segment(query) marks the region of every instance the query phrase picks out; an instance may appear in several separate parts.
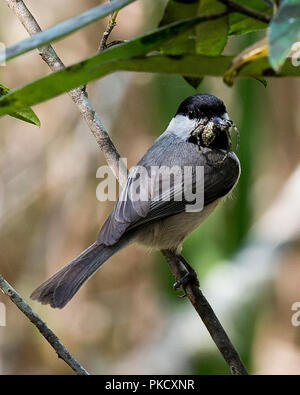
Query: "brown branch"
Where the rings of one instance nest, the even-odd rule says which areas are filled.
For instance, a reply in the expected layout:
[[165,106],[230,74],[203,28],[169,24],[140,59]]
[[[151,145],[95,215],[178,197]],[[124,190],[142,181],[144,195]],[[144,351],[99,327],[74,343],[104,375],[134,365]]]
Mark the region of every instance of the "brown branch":
[[[86,122],[93,134],[99,146],[103,153],[108,164],[123,187],[125,185],[127,178],[127,170],[123,161],[121,160],[117,150],[110,138],[108,133],[95,110],[89,100],[85,92],[80,87],[70,91],[69,94],[71,98],[78,108],[82,117]],[[6,0],[8,5],[16,15],[27,31],[31,36],[41,31],[41,29],[37,22],[22,0]],[[65,66],[51,45],[47,45],[39,49],[41,57],[48,65],[52,71],[64,70]]]
[[[192,282],[185,284],[185,290],[188,297],[204,323],[225,360],[229,366],[232,374],[248,374],[226,333],[214,313],[212,309],[196,284]],[[97,114],[91,105],[85,93],[80,87],[69,92],[72,99],[77,105],[81,114],[86,121],[95,137],[97,142],[104,154],[108,164],[111,168],[121,185],[125,184],[127,177],[127,170],[123,162],[119,170],[119,162],[120,156],[115,147]],[[26,29],[31,35],[41,31],[40,27],[22,0],[6,0]],[[182,262],[185,262],[183,258],[178,256],[171,251],[162,251],[177,282],[187,271]],[[49,45],[40,49],[40,53],[43,59],[53,71],[61,70],[64,65],[52,47]],[[100,44],[99,49],[103,50],[107,44],[107,40],[114,26],[116,15],[113,14],[104,33]],[[249,15],[249,10],[246,14],[254,17],[253,12]],[[226,11],[219,16],[227,15]],[[243,6],[243,13],[246,13]]]
[[[248,375],[247,371],[242,362],[238,354],[212,308],[204,296],[199,288],[198,280],[194,280],[187,283],[184,287],[185,292],[210,334],[215,343],[229,367],[232,374],[235,375]],[[169,250],[163,250],[162,252],[166,259],[176,281],[180,280],[185,275],[188,273],[183,263],[186,262],[184,258],[175,254],[175,253]],[[196,275],[194,271],[192,275]]]
[[107,41],[112,31],[116,25],[116,20],[118,13],[118,11],[115,11],[111,16],[107,25],[106,29],[103,34],[97,52],[98,53],[102,51],[107,48]]
[[248,16],[266,23],[269,23],[271,20],[271,16],[268,15],[258,11],[252,8],[247,7],[236,2],[232,0],[219,0],[219,1],[227,6],[230,10],[235,11]]
[[[109,21],[105,30],[103,33],[99,46],[96,53],[100,53],[101,52],[110,46],[121,43],[121,41],[116,41],[109,44],[107,44],[107,41],[114,28],[116,25],[116,19],[119,11],[117,10],[111,15]],[[85,84],[82,89],[86,94],[87,90],[87,84]]]
[[0,290],[11,299],[11,300],[28,318],[36,327],[44,338],[45,338],[56,352],[59,358],[63,359],[71,368],[75,372],[79,375],[90,375],[70,353],[54,333],[47,325],[44,321],[42,321],[39,317],[25,301],[7,281],[0,275]]

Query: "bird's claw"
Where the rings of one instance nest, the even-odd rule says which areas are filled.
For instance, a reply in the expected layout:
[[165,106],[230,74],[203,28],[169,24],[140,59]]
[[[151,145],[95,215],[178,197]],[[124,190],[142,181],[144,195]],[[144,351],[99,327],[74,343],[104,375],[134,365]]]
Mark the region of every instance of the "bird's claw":
[[189,272],[184,275],[178,280],[173,284],[173,287],[176,292],[181,288],[183,289],[184,293],[185,294],[179,295],[178,296],[179,298],[183,298],[187,296],[186,292],[185,287],[188,283],[192,283],[198,285],[199,287],[199,282],[196,275],[195,276],[193,272],[191,273]]
[[184,275],[178,280],[173,284],[173,287],[175,291],[178,291],[180,287],[184,287],[190,280],[190,273],[187,273]]

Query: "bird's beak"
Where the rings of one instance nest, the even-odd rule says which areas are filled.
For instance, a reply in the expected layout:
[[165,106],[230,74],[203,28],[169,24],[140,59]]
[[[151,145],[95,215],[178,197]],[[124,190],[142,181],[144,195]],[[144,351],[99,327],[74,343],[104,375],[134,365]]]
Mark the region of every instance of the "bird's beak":
[[222,115],[222,117],[217,116],[213,117],[211,121],[213,122],[215,128],[220,131],[222,132],[226,132],[227,135],[230,148],[232,148],[232,140],[230,132],[231,128],[233,128],[236,134],[236,145],[235,150],[237,150],[239,146],[240,136],[240,135],[239,131],[234,123],[229,117],[227,112]]
[[211,119],[215,127],[216,128],[222,131],[223,130],[227,130],[231,125],[232,124],[230,120],[229,119],[228,115],[226,112],[227,117],[222,117],[216,116]]

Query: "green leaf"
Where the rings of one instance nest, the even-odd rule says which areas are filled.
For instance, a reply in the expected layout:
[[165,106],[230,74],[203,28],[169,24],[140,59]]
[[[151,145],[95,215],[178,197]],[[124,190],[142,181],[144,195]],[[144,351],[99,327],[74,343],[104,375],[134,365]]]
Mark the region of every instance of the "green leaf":
[[[216,56],[222,53],[227,41],[228,31],[228,17],[227,15],[223,17],[216,20],[204,22],[196,26],[196,53],[201,55],[212,56]],[[201,0],[197,11],[197,15],[200,16],[208,15],[221,12],[226,10],[226,6],[220,3],[216,0]],[[197,88],[203,79],[203,77],[199,79],[190,79],[190,84]]]
[[[193,0],[189,1],[183,0],[169,0],[166,7],[162,18],[159,24],[160,27],[175,22],[185,19],[191,18],[197,16],[197,12],[199,0]],[[195,53],[195,39],[196,35],[195,28],[171,40],[160,48],[161,53],[174,54]]]
[[[162,18],[158,26],[163,26],[187,18],[191,18],[197,15],[197,11],[199,6],[199,0],[169,0],[166,7]],[[191,28],[188,32],[184,33],[177,37],[171,40],[160,48],[161,53],[168,54],[184,54],[189,53],[194,54],[196,51],[196,30]],[[202,80],[198,78],[192,78],[183,76],[186,82],[190,85],[195,89],[198,87]]]
[[55,41],[93,22],[98,20],[135,1],[136,0],[114,0],[100,5],[86,11],[72,18],[68,19],[53,26],[41,32],[36,34],[29,38],[9,47],[4,51],[0,51],[0,64],[5,61],[7,61],[22,54],[30,51],[36,48],[38,48]]
[[[258,30],[264,29],[268,26],[266,23],[259,21],[255,19],[239,13],[233,12],[235,13],[230,14],[229,19],[229,35],[238,35]],[[270,7],[265,3],[261,0],[239,0],[238,3],[261,12],[265,12],[267,14],[271,15],[272,11]]]
[[276,14],[270,24],[268,40],[269,50],[269,56],[270,62],[273,68],[278,71],[284,62],[292,46],[300,37],[300,0],[283,0]]
[[[223,50],[225,46],[227,41],[228,29],[228,15],[213,21],[208,21],[201,24],[197,26],[196,31],[196,53],[204,55],[213,56],[219,55]],[[197,15],[199,16],[212,14],[224,11],[226,10],[226,7],[217,0],[201,0],[199,6]]]
[[[35,125],[39,127],[40,127],[40,121],[39,119],[33,111],[29,108],[24,108],[24,109],[14,112],[8,112],[7,114],[13,117],[21,120]],[[11,92],[11,90],[3,85],[1,83],[0,86],[0,97],[6,95]]]
[[[196,53],[215,56],[221,53],[226,43],[228,27],[227,22],[227,16],[211,21],[203,22],[193,29],[173,39],[161,47],[161,53],[168,54],[194,54]],[[181,20],[188,17],[210,15],[226,10],[225,6],[221,4],[216,0],[169,0],[166,7],[163,17],[159,25],[161,26],[172,22]],[[196,89],[202,81],[202,78],[186,78],[184,75],[183,77],[190,85]]]
[[255,79],[259,82],[266,88],[267,88],[267,84],[268,84],[265,78],[259,77],[255,77]]
[[[0,99],[0,107],[5,105],[4,103],[9,103],[10,110],[23,109],[25,103],[33,102],[37,103],[70,90],[93,79],[98,78],[112,71],[115,71],[113,62],[108,64],[109,60],[117,60],[130,57],[141,56],[153,50],[174,37],[187,31],[203,21],[203,17],[198,17],[174,23],[157,29],[152,32],[117,46],[111,47],[104,51],[72,66],[61,72],[57,72],[34,82],[26,86],[40,86],[40,81],[44,81],[43,86],[47,86],[46,91],[40,91],[37,87],[35,92],[31,92],[30,96],[26,97],[25,89],[21,88],[9,94],[4,98]],[[8,112],[0,108],[0,115]],[[68,71],[65,75],[64,71]],[[98,68],[101,64],[101,69]]]
[[[172,74],[182,75],[195,78],[200,78],[203,76],[217,76],[222,77],[225,72],[233,60],[233,56],[222,56],[210,57],[199,55],[153,55],[145,57],[137,56],[139,57],[129,58],[104,60],[100,55],[104,55],[109,50],[58,72],[53,73],[11,92],[0,99],[0,116],[8,113],[12,111],[16,108],[23,108],[52,98],[64,92],[88,82],[94,79],[99,78],[116,71],[129,71]],[[252,62],[247,65],[240,71],[239,76],[244,77],[259,77],[270,76],[272,69],[267,58],[262,58]],[[300,67],[293,67],[291,62],[286,62],[282,68],[279,75],[282,76],[300,77]]]
[[203,77],[199,78],[193,77],[183,76],[183,77],[189,85],[190,85],[195,89],[197,89],[203,80]]

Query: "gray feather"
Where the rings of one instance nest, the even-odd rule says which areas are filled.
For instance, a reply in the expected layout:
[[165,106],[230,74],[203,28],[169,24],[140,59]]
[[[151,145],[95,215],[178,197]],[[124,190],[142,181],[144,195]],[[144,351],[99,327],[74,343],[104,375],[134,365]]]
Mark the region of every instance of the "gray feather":
[[[224,151],[207,149],[200,151],[197,145],[182,139],[169,132],[159,137],[136,166],[144,166],[150,175],[151,167],[156,166],[160,167],[165,166],[169,167],[178,166],[182,168],[185,166],[204,166],[204,207],[217,199],[226,195],[232,188],[238,179],[240,170],[238,161],[233,155],[229,155],[222,165],[218,166],[213,166],[213,164],[222,160],[224,156]],[[184,198],[180,201],[176,201],[171,197],[174,197],[174,183],[169,190],[170,201],[158,200],[151,200],[150,194],[147,201],[138,200],[134,201],[130,199],[131,190],[137,178],[134,172],[129,178],[120,198],[111,214],[103,226],[98,236],[98,242],[108,245],[112,245],[118,241],[125,232],[151,222],[183,212],[188,204],[192,202],[187,202]],[[195,176],[190,181],[193,187],[195,183]],[[181,194],[185,188],[181,183]]]
[[55,274],[42,284],[32,293],[31,298],[37,300],[43,304],[49,304],[54,308],[63,308],[81,287],[100,267],[103,264],[115,253],[131,241],[130,237],[125,237],[113,246],[109,247],[95,242],[71,262]]

